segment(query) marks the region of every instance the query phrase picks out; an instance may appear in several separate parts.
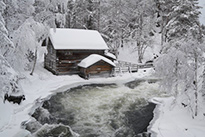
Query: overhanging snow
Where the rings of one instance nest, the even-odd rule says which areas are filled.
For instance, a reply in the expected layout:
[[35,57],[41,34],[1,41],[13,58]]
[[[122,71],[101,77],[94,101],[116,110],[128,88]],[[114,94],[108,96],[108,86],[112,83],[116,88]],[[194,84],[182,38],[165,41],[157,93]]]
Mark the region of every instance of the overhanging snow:
[[87,68],[92,65],[101,60],[102,60],[113,66],[115,66],[115,64],[110,60],[100,55],[94,54],[91,55],[81,61],[78,65],[79,66],[85,68]]
[[109,52],[106,52],[105,55],[106,56],[116,60],[116,56],[113,54]]

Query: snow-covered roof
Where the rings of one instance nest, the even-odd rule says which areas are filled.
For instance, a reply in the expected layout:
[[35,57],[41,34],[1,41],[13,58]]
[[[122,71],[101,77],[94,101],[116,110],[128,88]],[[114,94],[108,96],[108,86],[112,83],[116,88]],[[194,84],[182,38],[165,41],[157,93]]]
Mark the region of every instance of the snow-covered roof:
[[109,52],[106,52],[105,55],[106,56],[116,60],[116,56],[113,54]]
[[102,60],[113,66],[115,66],[115,64],[110,60],[100,55],[94,54],[91,55],[81,61],[78,65],[79,66],[85,68],[87,68],[92,65],[96,63],[101,60]]
[[83,49],[96,50],[104,50],[108,49],[108,47],[98,31],[92,30],[74,29],[56,28],[52,28],[51,27],[49,36],[55,49],[80,49],[85,50]]

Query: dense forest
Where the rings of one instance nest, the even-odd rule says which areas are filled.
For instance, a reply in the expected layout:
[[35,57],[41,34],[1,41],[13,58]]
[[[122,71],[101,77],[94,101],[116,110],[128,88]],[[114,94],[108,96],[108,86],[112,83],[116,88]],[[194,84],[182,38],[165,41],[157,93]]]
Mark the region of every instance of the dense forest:
[[204,39],[205,27],[199,23],[199,17],[200,13],[199,11],[198,0],[0,0],[0,39],[1,43],[0,48],[0,93],[2,98],[5,93],[19,92],[23,92],[19,83],[19,80],[26,79],[22,72],[26,71],[31,72],[35,60],[40,53],[38,51],[43,41],[48,35],[48,28],[68,28],[89,29],[98,30],[105,40],[110,48],[110,52],[118,56],[118,49],[121,47],[126,47],[128,42],[136,42],[133,48],[138,56],[135,61],[141,63],[147,47],[151,47],[154,40],[153,36],[160,35],[159,58],[154,61],[156,73],[163,81],[162,85],[166,91],[172,94],[176,97],[176,102],[187,104],[194,117],[199,113],[199,106],[205,95],[204,43]]

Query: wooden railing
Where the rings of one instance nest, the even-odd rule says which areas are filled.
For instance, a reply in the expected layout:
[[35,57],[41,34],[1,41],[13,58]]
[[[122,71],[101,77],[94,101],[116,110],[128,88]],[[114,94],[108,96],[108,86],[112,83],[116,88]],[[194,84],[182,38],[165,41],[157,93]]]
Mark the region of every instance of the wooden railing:
[[137,64],[134,63],[122,61],[117,61],[116,66],[114,70],[115,73],[121,73],[130,72],[128,73],[136,72],[139,70],[137,69],[149,68],[153,67],[153,64],[149,64],[137,63],[139,64],[135,63]]
[[137,72],[138,70],[139,65],[137,64],[132,63],[123,61],[118,61],[116,64],[116,66],[114,70],[115,70],[115,73],[120,73],[131,72],[129,73],[133,72]]

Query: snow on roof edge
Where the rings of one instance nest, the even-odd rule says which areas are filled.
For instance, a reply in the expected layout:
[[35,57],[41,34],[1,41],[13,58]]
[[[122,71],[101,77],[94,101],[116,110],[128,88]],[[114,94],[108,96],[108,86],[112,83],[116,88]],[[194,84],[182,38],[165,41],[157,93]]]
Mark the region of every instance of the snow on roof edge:
[[105,57],[102,56],[97,54],[91,54],[91,55],[82,60],[78,65],[79,66],[85,68],[87,68],[101,60],[102,60],[115,67],[116,65],[110,60]]
[[105,54],[106,56],[116,60],[116,56],[113,54],[109,52],[106,52]]
[[99,32],[95,30],[74,29],[62,28],[50,28],[49,33],[49,37],[53,45],[54,49],[58,50],[75,49],[80,49],[85,50],[83,49],[94,50],[105,50],[109,49],[107,45]]

